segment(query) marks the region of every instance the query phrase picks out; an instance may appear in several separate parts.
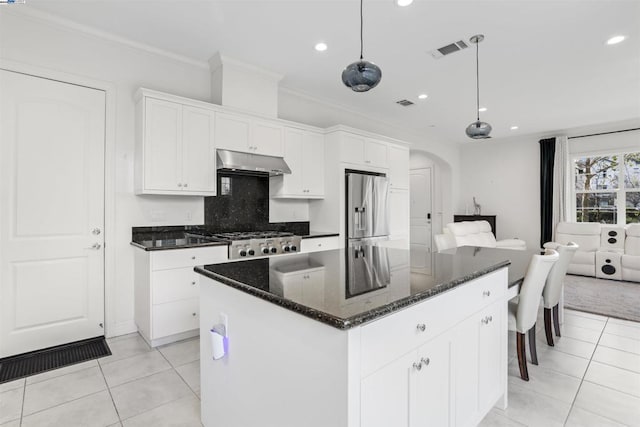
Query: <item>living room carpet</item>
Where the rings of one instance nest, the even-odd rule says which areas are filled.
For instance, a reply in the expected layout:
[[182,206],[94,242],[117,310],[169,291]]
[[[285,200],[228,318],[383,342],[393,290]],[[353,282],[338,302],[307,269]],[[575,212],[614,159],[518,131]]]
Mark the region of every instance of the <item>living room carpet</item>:
[[602,279],[568,274],[565,278],[565,297],[564,306],[568,308],[612,317],[640,322],[640,283]]

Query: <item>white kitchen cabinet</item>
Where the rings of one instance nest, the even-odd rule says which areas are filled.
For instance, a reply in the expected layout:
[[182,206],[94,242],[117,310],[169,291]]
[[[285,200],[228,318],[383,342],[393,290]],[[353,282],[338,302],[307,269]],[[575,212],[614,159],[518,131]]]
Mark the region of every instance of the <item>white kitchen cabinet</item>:
[[396,239],[409,236],[409,218],[410,200],[409,191],[407,190],[391,188],[389,191],[389,227],[391,237]]
[[135,283],[134,291],[135,299],[135,319],[140,335],[153,347],[198,335],[199,315],[199,288],[200,276],[193,269],[198,265],[227,262],[227,245],[220,246],[154,251],[136,250],[134,259]]
[[376,140],[370,138],[366,138],[364,145],[364,163],[367,165],[376,167],[381,168],[389,168],[388,149],[388,144],[384,142]]
[[216,170],[214,138],[214,111],[204,108],[145,95],[143,90],[137,108],[137,125],[135,185],[136,194],[148,194],[213,196],[216,192]]
[[299,303],[313,307],[323,306],[324,300],[324,266],[313,267],[309,266],[302,266],[299,268],[292,268],[288,267],[285,271],[281,271],[276,274],[278,281],[271,285],[279,289],[279,293],[286,298]]
[[215,116],[216,127],[215,134],[216,147],[235,151],[251,153],[274,156],[283,156],[283,127],[278,123],[235,114],[218,112]]
[[393,145],[388,147],[389,161],[389,171],[388,175],[390,188],[395,189],[409,189],[409,162],[410,154],[408,148]]
[[393,361],[382,369],[362,379],[361,384],[361,397],[360,412],[361,426],[374,427],[387,427],[391,426],[406,427],[410,426],[409,398],[415,381],[416,369],[412,365],[419,362],[418,353],[414,350]]
[[291,174],[273,177],[270,180],[271,196],[279,198],[324,198],[324,137],[321,133],[292,128],[284,128],[284,158],[291,170]]
[[329,237],[303,238],[301,241],[301,245],[300,252],[305,253],[328,250],[343,248],[343,240],[338,236],[331,236]]
[[340,161],[357,165],[384,169],[388,168],[388,144],[384,142],[354,134],[348,133],[343,133],[340,137]]
[[451,346],[450,337],[445,334],[420,347],[417,353],[417,357],[412,373],[409,400],[410,426],[438,426],[445,427],[454,425],[451,412],[452,405],[450,376],[451,368]]

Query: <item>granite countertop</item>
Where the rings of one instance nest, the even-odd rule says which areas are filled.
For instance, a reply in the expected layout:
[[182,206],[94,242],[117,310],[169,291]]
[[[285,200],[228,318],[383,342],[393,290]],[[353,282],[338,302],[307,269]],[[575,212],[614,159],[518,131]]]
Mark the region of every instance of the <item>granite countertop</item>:
[[[513,258],[530,260],[530,253],[514,254],[521,251],[509,251],[492,255],[485,251],[472,248],[462,250],[458,253],[433,253],[391,248],[371,252],[365,249],[365,262],[351,260],[353,249],[348,254],[342,249],[218,264],[196,267],[195,272],[249,294],[342,330],[349,329],[427,299],[491,272],[510,265]],[[421,257],[429,257],[434,275],[411,275],[409,269],[409,258],[417,259]],[[296,287],[296,276],[308,279],[303,286],[307,293]],[[518,272],[508,279],[511,287],[519,282]]]

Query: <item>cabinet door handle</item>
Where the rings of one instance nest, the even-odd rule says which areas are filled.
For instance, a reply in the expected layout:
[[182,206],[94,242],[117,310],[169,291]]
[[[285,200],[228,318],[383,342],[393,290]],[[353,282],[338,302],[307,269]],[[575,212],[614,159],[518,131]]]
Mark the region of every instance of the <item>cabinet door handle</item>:
[[426,357],[428,358],[421,358],[421,365],[428,366],[430,363],[430,358]]
[[417,330],[421,332],[424,332],[426,329],[426,324],[418,324],[416,327]]
[[490,323],[493,319],[492,316],[486,316],[482,319],[482,323],[486,325]]
[[192,315],[194,317],[198,316],[197,315],[197,313],[193,312]]
[[194,260],[197,258],[194,256],[192,256],[191,259]]
[[413,368],[417,370],[418,371],[420,371],[422,368],[422,362],[419,363],[415,362],[413,364]]
[[487,290],[483,292],[483,296],[488,297],[492,294],[491,293],[489,290]]
[[189,185],[186,183],[182,185],[184,186],[182,187],[186,187],[185,188]]
[[182,187],[182,184],[180,183],[177,184],[178,187]]
[[192,281],[191,284],[192,285],[196,285],[196,281]]

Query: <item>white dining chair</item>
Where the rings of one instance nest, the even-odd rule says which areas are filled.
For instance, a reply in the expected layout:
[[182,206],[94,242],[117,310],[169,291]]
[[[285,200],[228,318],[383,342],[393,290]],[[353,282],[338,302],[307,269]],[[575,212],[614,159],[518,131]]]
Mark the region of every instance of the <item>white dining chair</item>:
[[517,300],[509,302],[508,320],[509,330],[516,331],[516,347],[521,378],[525,381],[529,380],[526,361],[525,334],[529,333],[529,345],[533,364],[537,364],[537,356],[535,348],[535,328],[538,310],[543,289],[550,271],[559,258],[559,253],[552,249],[547,249],[544,255],[533,255],[525,275]]
[[544,248],[556,250],[559,254],[559,258],[552,268],[548,276],[543,292],[544,317],[545,333],[548,346],[554,346],[553,335],[551,327],[551,318],[553,313],[553,323],[556,336],[561,337],[558,312],[563,286],[563,282],[570,264],[575,254],[579,247],[576,243],[570,242],[565,245],[554,242],[549,242],[544,244]]
[[434,240],[436,251],[439,252],[457,247],[456,243],[455,238],[452,234],[446,233],[438,234],[434,235]]

